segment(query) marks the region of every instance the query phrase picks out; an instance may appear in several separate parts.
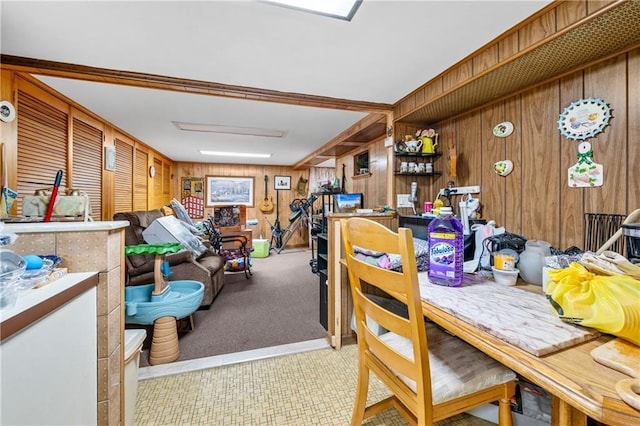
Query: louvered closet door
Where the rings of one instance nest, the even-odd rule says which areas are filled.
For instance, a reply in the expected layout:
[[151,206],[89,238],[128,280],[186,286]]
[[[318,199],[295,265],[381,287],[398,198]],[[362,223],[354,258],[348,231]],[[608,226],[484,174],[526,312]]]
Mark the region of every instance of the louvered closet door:
[[39,99],[23,90],[18,90],[18,113],[19,111],[18,127],[17,190],[20,196],[17,205],[17,214],[22,215],[22,196],[27,195],[33,195],[36,189],[49,188],[53,186],[57,170],[63,170],[62,186],[67,186],[68,120],[67,113]]
[[163,177],[164,175],[163,164],[161,160],[157,158],[154,158],[154,165],[156,172],[155,176],[153,179],[153,184],[154,188],[153,193],[154,206],[160,208],[163,204]]
[[116,159],[116,169],[114,175],[115,197],[115,212],[128,212],[133,211],[133,177],[134,149],[133,144],[129,143],[117,138],[115,139]]
[[133,210],[137,211],[140,210],[147,210],[148,202],[148,152],[136,148],[135,152],[134,163],[133,186]]
[[171,200],[170,199],[170,187],[171,183],[170,170],[170,165],[165,163],[163,166],[163,173],[162,177],[163,181],[163,188],[162,199],[163,205],[169,205]]
[[94,220],[102,220],[102,149],[103,131],[92,126],[77,118],[73,118],[73,188],[84,192],[89,196],[91,208],[91,215]]

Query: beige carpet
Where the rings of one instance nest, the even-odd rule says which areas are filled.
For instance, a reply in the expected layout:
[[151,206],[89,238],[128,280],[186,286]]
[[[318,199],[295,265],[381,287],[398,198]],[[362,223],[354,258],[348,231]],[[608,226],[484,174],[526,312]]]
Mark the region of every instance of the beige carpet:
[[[135,419],[136,425],[275,425],[279,426],[292,425],[349,425],[355,392],[357,365],[357,349],[355,345],[349,345],[340,350],[326,349],[204,370],[178,375],[143,381],[139,382]],[[367,421],[365,425],[407,425],[404,419],[394,410],[387,411]],[[438,423],[438,425],[485,426],[493,423],[464,414]],[[385,386],[376,380],[370,385],[369,400],[376,401],[388,395]]]

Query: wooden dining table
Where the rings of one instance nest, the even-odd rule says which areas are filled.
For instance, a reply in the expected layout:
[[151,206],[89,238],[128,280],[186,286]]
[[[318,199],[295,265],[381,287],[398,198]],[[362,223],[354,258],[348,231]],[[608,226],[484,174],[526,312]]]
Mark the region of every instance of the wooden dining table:
[[565,323],[556,318],[551,307],[545,314],[542,304],[548,304],[540,287],[519,283],[515,286],[502,286],[489,280],[479,281],[456,288],[437,286],[429,283],[426,273],[419,273],[423,312],[426,317],[550,393],[552,397],[552,425],[586,426],[588,417],[607,425],[640,425],[640,412],[621,400],[615,389],[616,382],[630,377],[596,362],[591,355],[592,350],[612,340],[613,336]]

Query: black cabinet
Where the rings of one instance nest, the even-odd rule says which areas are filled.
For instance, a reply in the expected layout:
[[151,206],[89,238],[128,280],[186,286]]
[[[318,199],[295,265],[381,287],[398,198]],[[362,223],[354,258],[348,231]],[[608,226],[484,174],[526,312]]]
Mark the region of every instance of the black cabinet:
[[318,209],[313,208],[312,216],[311,231],[312,257],[311,263],[312,271],[318,274],[319,278],[319,321],[324,328],[328,330],[328,244],[327,221],[327,214],[333,211],[333,196],[341,192],[336,192],[316,193],[320,205]]
[[[339,190],[335,192],[328,192],[316,193],[313,195],[317,196],[317,200],[312,207],[311,224],[310,228],[311,236],[311,240],[312,258],[310,263],[313,272],[318,274],[320,269],[319,262],[320,261],[318,254],[320,249],[319,245],[318,236],[320,234],[325,234],[325,239],[326,241],[327,227],[327,214],[333,211],[333,195],[341,193]],[[324,268],[326,271],[326,260],[325,258],[323,270]],[[326,258],[326,244],[326,242],[324,252]],[[320,203],[318,209],[317,205],[318,201]]]
[[321,233],[317,235],[317,267],[319,278],[319,319],[322,326],[327,330],[328,324],[327,325],[328,318],[328,238],[326,233]]

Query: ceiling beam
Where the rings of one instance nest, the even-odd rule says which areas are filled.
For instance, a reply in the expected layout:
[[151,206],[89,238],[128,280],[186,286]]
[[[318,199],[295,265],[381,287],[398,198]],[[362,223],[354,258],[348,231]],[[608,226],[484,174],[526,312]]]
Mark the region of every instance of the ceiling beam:
[[132,86],[230,98],[323,108],[363,112],[385,112],[393,111],[393,105],[391,104],[352,100],[337,98],[240,86],[220,83],[129,71],[125,71],[23,57],[1,54],[0,59],[3,68],[34,74],[97,82]]
[[[310,154],[293,166],[294,169],[304,169],[319,163],[320,162],[316,160],[321,157],[325,158],[327,152],[329,152],[338,145],[342,146],[345,145],[352,146],[363,145],[371,141],[356,142],[358,141],[348,141],[349,138],[370,126],[380,123],[387,123],[387,114],[371,113],[356,123],[333,138],[321,147]],[[335,158],[335,156],[330,157]]]

